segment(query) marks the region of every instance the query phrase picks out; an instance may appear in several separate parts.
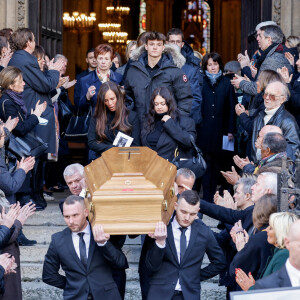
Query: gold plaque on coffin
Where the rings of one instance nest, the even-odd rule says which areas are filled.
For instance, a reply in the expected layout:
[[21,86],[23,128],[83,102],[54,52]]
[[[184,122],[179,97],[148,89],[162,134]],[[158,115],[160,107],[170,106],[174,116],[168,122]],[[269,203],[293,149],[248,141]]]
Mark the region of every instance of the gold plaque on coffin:
[[102,156],[85,167],[85,176],[88,189],[87,197],[85,200],[90,212],[89,219],[92,224],[102,224],[105,232],[113,235],[120,234],[147,234],[154,231],[155,225],[158,221],[162,221],[167,224],[172,216],[176,199],[174,192],[174,182],[176,174],[176,167],[166,160],[158,156],[156,152],[146,147],[128,147],[122,148],[114,147],[102,154]]

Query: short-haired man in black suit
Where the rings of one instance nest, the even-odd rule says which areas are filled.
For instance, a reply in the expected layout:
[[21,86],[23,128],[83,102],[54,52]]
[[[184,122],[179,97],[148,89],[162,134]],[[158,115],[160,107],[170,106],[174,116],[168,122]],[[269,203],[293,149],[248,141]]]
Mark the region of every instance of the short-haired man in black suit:
[[[120,269],[128,267],[126,256],[109,241],[110,235],[105,233],[102,226],[98,224],[92,228],[86,219],[88,215],[88,211],[85,206],[83,198],[75,195],[71,195],[65,201],[63,207],[63,215],[68,228],[53,235],[47,254],[46,253],[43,269],[43,281],[48,284],[64,290],[63,296],[65,300],[90,300],[94,299],[101,300],[120,300],[121,298],[117,286],[112,277],[112,268]],[[65,272],[65,276],[59,274],[60,266]]]
[[[226,265],[224,256],[222,251],[215,239],[212,232],[202,221],[197,219],[197,215],[200,207],[200,199],[196,191],[187,190],[181,194],[175,206],[176,214],[174,218],[167,227],[163,222],[157,222],[155,231],[151,236],[154,240],[146,256],[146,265],[153,274],[151,278],[149,291],[147,299],[182,300],[200,300],[200,281],[206,280],[218,274],[225,269]],[[203,258],[206,252],[210,261],[209,265],[201,269]]]

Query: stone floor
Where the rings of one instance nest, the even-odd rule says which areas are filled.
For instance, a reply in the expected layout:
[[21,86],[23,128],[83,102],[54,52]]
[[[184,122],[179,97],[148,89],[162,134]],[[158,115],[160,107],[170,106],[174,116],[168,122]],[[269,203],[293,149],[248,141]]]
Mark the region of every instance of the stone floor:
[[[47,208],[43,211],[37,212],[29,219],[24,227],[24,232],[28,239],[37,239],[37,245],[30,247],[21,247],[21,267],[23,294],[23,300],[51,300],[62,299],[62,291],[56,288],[47,285],[42,282],[42,269],[44,258],[46,253],[53,233],[63,230],[66,226],[58,206],[59,200],[66,197],[69,193],[55,193],[56,200],[49,202]],[[130,266],[127,272],[126,295],[125,300],[137,300],[141,298],[138,276],[138,263],[141,247],[140,237],[133,239],[127,239],[125,244],[123,250],[128,260]],[[216,277],[208,281],[201,284],[202,288],[202,299],[213,300],[225,299],[225,288],[218,286],[218,278]],[[204,222],[216,231],[216,221],[205,217]],[[207,257],[203,265],[208,263]]]

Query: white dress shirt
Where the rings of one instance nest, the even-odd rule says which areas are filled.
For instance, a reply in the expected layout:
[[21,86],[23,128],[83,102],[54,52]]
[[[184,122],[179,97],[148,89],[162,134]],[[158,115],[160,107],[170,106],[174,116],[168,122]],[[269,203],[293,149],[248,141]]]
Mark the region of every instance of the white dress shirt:
[[[180,263],[180,238],[182,233],[180,229],[181,227],[177,221],[175,216],[172,222],[172,228],[174,239],[174,241],[177,253],[178,260]],[[186,232],[185,230],[186,242],[186,250],[187,248],[189,243],[191,232],[191,226],[188,226]],[[178,279],[175,289],[175,290],[180,291],[182,290]]]
[[84,230],[83,230],[79,232],[72,232],[72,238],[74,247],[77,254],[80,260],[80,256],[79,243],[80,238],[78,234],[78,233],[82,232],[86,233],[83,235],[84,243],[85,241],[86,251],[86,256],[88,259],[88,256],[90,244],[91,233],[89,224],[87,221],[87,225]]
[[292,285],[292,287],[299,287],[300,285],[300,271],[290,264],[289,258],[286,262],[286,269],[290,280]]

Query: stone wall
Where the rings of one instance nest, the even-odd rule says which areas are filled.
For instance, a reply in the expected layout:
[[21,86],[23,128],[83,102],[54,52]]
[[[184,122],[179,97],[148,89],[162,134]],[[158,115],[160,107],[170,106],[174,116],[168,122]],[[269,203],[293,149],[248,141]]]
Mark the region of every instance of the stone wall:
[[280,25],[286,37],[293,35],[300,36],[300,20],[299,16],[300,6],[300,0],[273,0],[272,15],[274,21],[279,25]]
[[0,0],[0,28],[11,28],[14,30],[18,28],[19,27],[24,27],[28,26],[28,0]]

